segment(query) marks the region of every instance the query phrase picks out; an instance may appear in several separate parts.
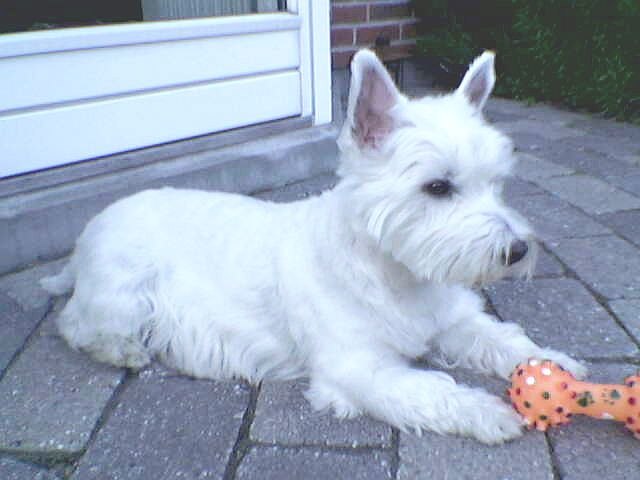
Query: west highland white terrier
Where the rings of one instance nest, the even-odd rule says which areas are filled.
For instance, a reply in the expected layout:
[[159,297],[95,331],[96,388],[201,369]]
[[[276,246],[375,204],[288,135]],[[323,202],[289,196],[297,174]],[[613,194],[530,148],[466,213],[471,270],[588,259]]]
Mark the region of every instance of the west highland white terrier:
[[517,363],[532,356],[553,359],[581,377],[585,368],[564,354],[537,346],[514,324],[500,322],[483,311],[484,300],[470,288],[509,275],[529,275],[534,264],[535,246],[529,224],[501,201],[502,184],[514,165],[512,141],[484,121],[481,111],[495,84],[494,55],[487,51],[473,62],[457,90],[449,95],[411,100],[400,93],[376,55],[364,49],[354,56],[347,119],[338,141],[342,154],[337,187],[321,196],[287,204],[275,204],[239,195],[167,188],[145,191],[116,202],[91,220],[78,240],[71,260],[59,275],[42,280],[43,287],[55,294],[74,291],[57,321],[60,332],[72,347],[86,351],[98,360],[139,370],[155,358],[191,376],[216,379],[241,377],[250,381],[310,377],[307,398],[316,409],[332,408],[340,418],[366,413],[400,428],[466,435],[487,443],[498,443],[520,435],[522,421],[512,408],[485,391],[456,384],[448,374],[416,368],[410,360],[431,353],[444,364],[467,367],[506,378]]

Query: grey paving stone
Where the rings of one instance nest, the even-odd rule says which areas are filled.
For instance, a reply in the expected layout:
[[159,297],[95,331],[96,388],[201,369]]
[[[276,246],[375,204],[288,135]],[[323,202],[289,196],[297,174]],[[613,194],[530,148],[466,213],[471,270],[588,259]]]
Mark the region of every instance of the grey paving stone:
[[518,159],[515,172],[516,176],[534,183],[540,184],[542,180],[553,177],[572,174],[574,170],[568,167],[556,164],[547,160],[543,159],[536,155],[528,153],[520,153],[516,155]]
[[526,117],[532,120],[536,120],[542,123],[553,125],[559,125],[580,130],[580,131],[584,130],[577,122],[585,118],[585,114],[566,109],[558,106],[541,103],[538,103],[527,106]]
[[54,480],[58,478],[56,475],[49,471],[38,466],[15,460],[9,457],[4,456],[0,456],[0,477],[4,480]]
[[609,183],[636,196],[640,196],[640,174],[630,174],[623,176],[608,176],[604,179]]
[[637,150],[638,153],[633,153],[628,155],[624,155],[624,154],[617,157],[621,160],[636,166],[640,166],[640,150]]
[[608,155],[599,151],[594,150],[580,144],[578,139],[547,141],[536,135],[528,134],[513,134],[512,137],[521,152],[532,154],[541,159],[554,165],[553,169],[546,173],[546,169],[540,172],[533,170],[532,179],[537,172],[538,178],[543,178],[557,175],[556,170],[557,166],[564,167],[568,170],[572,170],[578,173],[586,173],[602,179],[631,193],[640,193],[640,180],[636,179],[638,172],[638,166],[628,158]]
[[640,247],[640,210],[629,210],[631,211],[616,212],[602,215],[598,217],[598,221],[602,222],[608,226],[618,234],[636,245]]
[[338,479],[353,480],[379,480],[392,478],[391,467],[392,460],[391,454],[385,451],[373,450],[363,451],[359,450],[347,451],[343,450],[335,451],[312,448],[297,449],[275,446],[273,447],[255,447],[251,449],[238,468],[236,478],[240,480],[274,480],[293,479],[334,480]]
[[117,406],[82,459],[72,478],[80,480],[101,479],[123,480],[133,478],[158,480],[179,478],[186,479],[222,478],[248,403],[249,391],[245,386],[229,382],[217,382],[193,379],[183,376],[167,375],[159,368],[144,371],[125,388],[118,400]]
[[572,145],[568,145],[560,141],[549,144],[536,154],[544,158],[557,164],[563,165],[576,171],[576,172],[588,174],[601,178],[609,176],[626,176],[638,173],[638,167],[616,158],[608,156],[600,152],[593,151],[583,147]]
[[[623,425],[615,422],[599,420],[578,416],[573,418],[570,424],[549,430],[549,434],[554,450],[560,476],[564,480],[604,479],[619,480],[628,480],[638,478],[638,467],[640,463],[640,449],[637,441]],[[589,381],[608,383],[621,383],[626,376],[635,372],[637,366],[616,364],[612,365],[590,365]]]
[[513,114],[518,115],[524,118],[527,114],[530,107],[525,104],[525,103],[509,99],[493,96],[488,99],[485,108]]
[[608,303],[609,306],[619,319],[636,339],[638,341],[640,341],[640,299],[630,300],[615,300]]
[[550,245],[551,249],[585,282],[598,293],[609,299],[628,298],[640,298],[640,257],[639,250],[631,244],[615,236],[599,236],[601,237],[566,239],[561,239]]
[[0,331],[2,331],[2,335],[0,335],[0,373],[6,368],[10,361],[24,344],[27,338],[44,316],[47,309],[46,305],[36,308],[31,309],[25,312],[20,307],[17,302],[0,291]]
[[[604,383],[619,384],[623,383],[624,378],[630,375],[635,374],[638,370],[638,365],[621,361],[605,361],[597,363],[591,362],[585,362],[589,370],[588,376],[584,381],[591,382]],[[601,423],[612,423],[610,422],[598,422]],[[582,418],[582,417],[579,416],[575,419]],[[626,432],[623,428],[621,431]]]
[[256,193],[252,196],[266,200],[277,202],[290,202],[306,198],[310,196],[317,195],[334,187],[340,178],[333,174],[325,174],[300,182],[288,185],[272,190]]
[[[538,256],[533,275],[534,278],[541,277],[557,277],[565,275],[565,270],[563,266],[559,261],[540,247],[538,249]],[[513,277],[505,277],[510,279]]]
[[572,279],[557,278],[559,279],[535,279],[531,281],[500,281],[487,288],[495,309],[503,320],[517,323],[523,326],[528,335],[539,345],[551,347],[577,357],[600,357],[607,358],[638,354],[638,349],[625,333],[580,283]]
[[[62,339],[51,334],[51,325],[40,328],[35,337],[8,370],[0,383],[0,404],[2,408],[0,419],[0,450],[19,451],[31,456],[42,455],[53,457],[63,457],[80,452],[85,446],[106,404],[123,377],[123,371],[93,362],[85,355],[71,350]],[[52,321],[50,316],[44,323]]]
[[442,479],[473,480],[484,479],[553,480],[553,472],[544,434],[537,432],[527,432],[523,437],[500,446],[488,446],[471,439],[452,436],[441,436],[431,433],[426,433],[421,437],[400,433],[400,463],[398,473],[398,480],[427,480]]
[[484,118],[490,123],[512,122],[524,119],[522,114],[521,114],[504,111],[503,110],[489,107],[485,107],[484,112]]
[[[13,251],[10,256],[0,257],[0,272],[11,272],[17,268],[22,268],[54,258],[59,258],[68,254],[90,217],[82,214],[83,209],[88,207],[90,202],[86,201],[83,205],[48,205],[50,210],[32,211],[25,215],[13,216],[11,212],[1,212],[0,216],[5,215],[9,218],[1,219],[6,228],[0,229],[0,242],[5,243]],[[23,204],[22,196],[0,198],[0,211],[3,203],[12,202],[20,208]],[[34,249],[47,244],[47,249],[33,255]],[[84,191],[91,191],[86,186]]]
[[508,204],[511,198],[519,196],[545,193],[545,191],[535,184],[515,177],[511,177],[505,182],[504,187],[503,195]]
[[640,198],[618,189],[602,180],[586,175],[575,175],[571,176],[544,179],[542,186],[554,194],[591,214],[600,214],[610,212],[640,208]]
[[604,118],[591,115],[581,115],[570,121],[570,126],[576,128],[583,130],[592,136],[596,135],[607,138],[610,142],[612,139],[619,140],[626,140],[635,143],[640,150],[640,126],[625,122],[620,122],[613,119]]
[[552,142],[532,132],[512,132],[508,134],[512,140],[518,152],[537,154],[541,150],[547,145],[552,143]]
[[[595,134],[587,129],[588,136],[571,137],[553,141],[547,140],[533,132],[515,132],[510,135],[519,151],[533,153],[543,159],[574,168],[581,171],[599,176],[621,176],[620,181],[627,176],[633,174],[631,168],[637,168],[640,164],[640,142],[613,130],[604,134]],[[640,130],[634,126],[635,131]],[[586,125],[591,123],[587,120]]]
[[539,250],[537,263],[534,272],[534,277],[559,276],[564,276],[565,270],[561,263],[549,253],[540,248]]
[[548,140],[557,140],[569,137],[577,137],[585,135],[583,131],[565,126],[567,122],[563,120],[542,121],[529,118],[510,122],[497,122],[496,125],[499,129],[508,134],[519,132],[527,133],[532,132],[541,137]]
[[614,135],[613,132],[609,132],[605,135],[591,132],[587,135],[580,137],[562,139],[563,144],[588,151],[598,152],[613,158],[631,163],[633,158],[640,154],[640,140],[623,135]]
[[38,282],[43,277],[58,273],[66,263],[67,259],[63,259],[55,261],[41,264],[19,272],[5,275],[0,277],[0,290],[16,301],[25,310],[38,308],[46,306],[50,297],[48,293],[41,288]]
[[547,193],[538,195],[514,197],[509,204],[532,223],[536,235],[546,243],[555,239],[607,234],[611,232],[608,228],[595,221],[590,217],[568,203]]
[[303,395],[308,386],[301,382],[271,382],[263,384],[256,408],[254,421],[251,428],[251,437],[259,442],[295,445],[343,445],[355,447],[365,445],[389,445],[391,441],[391,430],[389,426],[365,416],[342,420],[335,418],[331,412],[315,412]]

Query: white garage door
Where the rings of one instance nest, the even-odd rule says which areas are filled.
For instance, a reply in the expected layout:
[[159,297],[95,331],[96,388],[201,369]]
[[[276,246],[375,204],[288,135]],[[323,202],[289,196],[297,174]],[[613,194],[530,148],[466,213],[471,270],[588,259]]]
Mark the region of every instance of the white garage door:
[[330,122],[329,3],[325,0],[142,0],[140,6],[144,21],[95,26],[0,34],[0,178],[177,140],[288,117],[312,117],[316,124]]

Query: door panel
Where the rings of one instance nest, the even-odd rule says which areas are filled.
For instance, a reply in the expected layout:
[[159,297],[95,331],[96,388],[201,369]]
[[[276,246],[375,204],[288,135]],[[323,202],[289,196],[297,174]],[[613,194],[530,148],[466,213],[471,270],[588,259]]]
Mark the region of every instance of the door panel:
[[0,59],[0,77],[3,83],[18,86],[10,92],[0,93],[0,112],[63,102],[77,101],[126,93],[214,80],[286,70],[295,70],[299,67],[300,56],[298,42],[298,30],[294,22],[289,30],[154,43],[57,52]]
[[[111,154],[117,145],[117,151],[124,151],[251,124],[300,115],[301,101],[299,95],[289,94],[300,90],[300,78],[297,70],[211,83],[150,93],[34,111],[0,118],[0,177],[10,176],[20,172],[37,170],[51,166]],[[29,142],[24,140],[28,131]]]
[[226,16],[236,16],[245,14],[282,12],[287,10],[287,0],[107,0],[1,0],[0,33],[38,31],[84,26],[95,26],[164,20],[171,20]]
[[[76,7],[62,12],[39,0],[7,0],[12,7],[0,21],[0,33],[29,29],[38,31],[0,34],[0,178],[11,176],[164,143],[290,117],[312,117],[316,124],[330,122],[329,32],[329,0],[139,0],[137,8],[129,8],[131,0],[116,0],[107,3],[96,0],[55,0]],[[65,28],[83,24],[112,23],[108,25]],[[44,11],[34,13],[29,7],[40,6]],[[205,18],[190,18],[202,15],[221,15]]]

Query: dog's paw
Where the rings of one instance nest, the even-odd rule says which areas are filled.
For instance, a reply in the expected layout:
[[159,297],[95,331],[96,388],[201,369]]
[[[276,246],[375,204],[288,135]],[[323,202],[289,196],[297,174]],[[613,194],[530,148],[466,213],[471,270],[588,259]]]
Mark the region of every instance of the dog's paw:
[[314,410],[319,411],[333,410],[334,414],[337,418],[352,418],[357,416],[362,412],[350,401],[349,401],[343,392],[330,385],[320,381],[313,380],[309,388],[304,394]]
[[[521,436],[523,432],[523,420],[515,410],[497,397],[480,390],[472,390],[467,401],[462,403],[466,404],[459,421],[465,427],[461,434],[473,437],[486,444],[498,444]],[[468,416],[468,419],[462,418]]]
[[570,372],[576,379],[580,380],[586,377],[588,371],[587,367],[563,353],[552,349],[543,349],[540,355],[540,359],[548,359],[554,362]]

